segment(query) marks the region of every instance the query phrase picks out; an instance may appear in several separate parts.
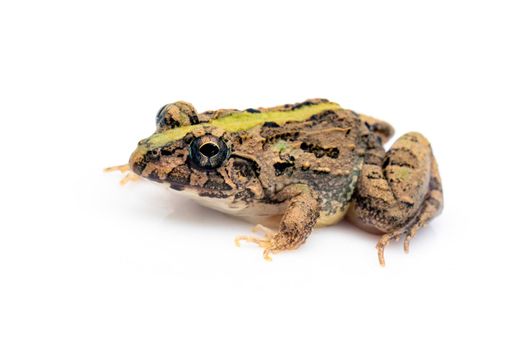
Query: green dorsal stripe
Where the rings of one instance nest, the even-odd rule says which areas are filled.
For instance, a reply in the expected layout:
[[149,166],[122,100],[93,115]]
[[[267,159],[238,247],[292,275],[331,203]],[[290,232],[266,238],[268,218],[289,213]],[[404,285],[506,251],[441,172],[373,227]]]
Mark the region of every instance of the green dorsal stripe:
[[313,115],[326,110],[335,109],[340,109],[339,105],[335,103],[322,103],[317,105],[305,106],[296,110],[286,111],[276,111],[257,113],[242,112],[229,115],[219,119],[213,120],[208,124],[219,127],[231,132],[246,130],[262,124],[266,122],[274,122],[280,125],[290,121],[302,121],[307,119]]
[[148,141],[149,147],[153,148],[161,146],[171,141],[178,140],[182,138],[189,132],[202,126],[214,126],[229,132],[234,132],[251,129],[256,126],[264,124],[266,122],[273,122],[282,125],[287,122],[292,121],[303,121],[314,115],[327,110],[336,110],[341,108],[338,104],[329,102],[320,104],[305,106],[296,110],[284,111],[271,111],[259,113],[252,113],[244,111],[234,113],[206,123],[180,127],[168,130],[160,134],[153,135]]

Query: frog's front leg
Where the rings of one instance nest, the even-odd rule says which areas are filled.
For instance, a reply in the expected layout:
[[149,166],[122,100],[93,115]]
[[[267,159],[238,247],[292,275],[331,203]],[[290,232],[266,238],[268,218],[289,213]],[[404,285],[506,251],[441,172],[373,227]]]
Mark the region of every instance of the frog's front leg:
[[258,224],[253,230],[264,232],[264,238],[259,238],[255,236],[240,236],[236,237],[235,241],[238,246],[242,240],[257,244],[264,249],[263,255],[266,260],[271,260],[271,253],[274,253],[287,250],[292,250],[297,248],[306,241],[318,219],[320,212],[320,206],[317,197],[314,192],[304,185],[291,185],[279,192],[274,199],[276,202],[287,202],[286,208],[280,223],[279,229],[277,232]]
[[137,181],[140,180],[140,176],[137,175],[131,171],[129,164],[123,164],[125,165],[120,165],[116,166],[108,167],[104,169],[104,172],[113,172],[118,171],[125,175],[124,176],[120,181],[120,185],[124,186],[125,185],[129,182],[133,181]]
[[391,149],[385,154],[381,145],[372,143],[358,182],[349,213],[350,220],[367,229],[375,229],[384,233],[377,245],[380,264],[384,266],[384,248],[391,241],[405,236],[404,248],[408,253],[409,242],[420,228],[441,212],[443,204],[443,198],[440,175],[429,143],[423,135],[413,132],[404,135],[394,143]]

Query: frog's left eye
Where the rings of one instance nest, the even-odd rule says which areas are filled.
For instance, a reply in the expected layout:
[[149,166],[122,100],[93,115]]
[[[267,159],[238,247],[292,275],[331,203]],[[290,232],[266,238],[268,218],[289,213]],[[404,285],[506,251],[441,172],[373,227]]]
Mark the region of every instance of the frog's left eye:
[[193,140],[190,145],[190,151],[189,156],[193,164],[200,168],[207,169],[212,169],[220,167],[227,158],[228,158],[230,151],[225,142],[221,139],[211,135],[204,135],[206,136],[199,137]]
[[162,107],[157,114],[156,119],[157,131],[163,131],[174,128],[182,126],[197,124],[198,120],[197,114],[193,106],[186,102],[181,101],[169,104]]

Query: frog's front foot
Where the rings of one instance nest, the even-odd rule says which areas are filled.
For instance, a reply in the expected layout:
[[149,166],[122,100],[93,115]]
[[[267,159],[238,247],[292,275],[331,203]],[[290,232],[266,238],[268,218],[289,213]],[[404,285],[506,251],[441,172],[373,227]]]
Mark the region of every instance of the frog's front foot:
[[121,173],[125,173],[130,171],[130,167],[129,164],[123,164],[125,165],[120,165],[108,167],[104,169],[104,172],[111,172],[120,171]]
[[289,198],[287,207],[281,220],[278,231],[274,231],[261,225],[254,226],[253,232],[262,232],[265,238],[259,238],[252,236],[238,236],[235,241],[238,246],[242,240],[255,243],[264,249],[263,254],[265,260],[271,261],[270,254],[295,249],[305,242],[317,220],[319,216],[319,203],[313,193],[308,187],[293,185],[284,189],[278,194],[277,199],[284,200]]
[[263,239],[253,235],[240,235],[235,238],[235,244],[239,247],[241,241],[251,242],[256,244],[263,249],[263,256],[265,260],[270,261],[272,260],[271,254],[278,250],[277,242],[275,238],[277,234],[276,232],[260,224],[255,226],[252,230],[255,233],[259,232],[264,234]]
[[140,176],[136,175],[135,173],[131,172],[130,168],[128,164],[124,164],[126,165],[120,165],[116,166],[108,167],[104,169],[104,172],[111,172],[120,171],[125,176],[120,180],[120,185],[124,186],[125,185],[129,182],[137,181],[140,180]]

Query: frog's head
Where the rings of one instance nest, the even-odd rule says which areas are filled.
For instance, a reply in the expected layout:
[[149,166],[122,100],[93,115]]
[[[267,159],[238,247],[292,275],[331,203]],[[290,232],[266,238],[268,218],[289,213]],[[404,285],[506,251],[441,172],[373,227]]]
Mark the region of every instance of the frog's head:
[[139,142],[137,149],[131,156],[129,163],[133,172],[152,181],[168,184],[173,189],[202,197],[223,198],[239,198],[248,195],[252,197],[262,193],[258,176],[257,163],[236,155],[235,150],[236,138],[233,133],[208,121],[210,113],[201,116],[202,122],[191,104],[183,102],[177,102],[164,106],[159,112],[156,119],[157,129],[153,135]]

